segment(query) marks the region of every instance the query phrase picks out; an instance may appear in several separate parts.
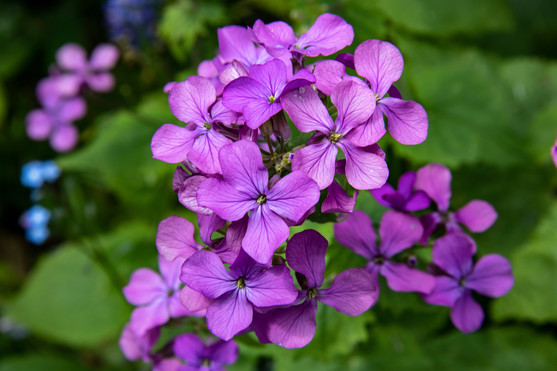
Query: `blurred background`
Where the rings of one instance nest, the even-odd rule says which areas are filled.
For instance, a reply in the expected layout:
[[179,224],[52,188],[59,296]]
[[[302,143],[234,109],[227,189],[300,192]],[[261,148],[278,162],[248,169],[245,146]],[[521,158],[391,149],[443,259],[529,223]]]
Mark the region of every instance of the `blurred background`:
[[[216,28],[232,24],[251,26],[257,18],[267,22],[284,19],[302,34],[324,11],[338,14],[354,27],[355,39],[350,52],[362,41],[374,38],[391,41],[400,49],[406,61],[402,79],[396,83],[404,98],[419,101],[430,115],[428,140],[418,146],[402,146],[387,138],[381,140],[391,172],[391,184],[404,172],[432,162],[445,163],[453,172],[452,209],[456,210],[471,199],[482,199],[492,203],[500,215],[495,225],[483,234],[475,235],[480,255],[499,253],[512,260],[516,283],[511,293],[499,299],[480,299],[487,315],[483,328],[475,334],[462,335],[451,325],[448,308],[427,306],[418,295],[383,291],[376,307],[356,319],[320,308],[316,337],[307,348],[287,351],[276,346],[261,346],[250,337],[239,337],[240,359],[230,370],[423,370],[427,369],[550,370],[557,362],[557,176],[549,151],[557,136],[557,3],[552,0],[473,0],[454,2],[439,0],[281,0],[202,1],[190,0],[56,0],[50,1],[2,0],[0,12],[0,370],[132,370],[149,368],[145,364],[126,361],[116,343],[132,309],[120,292],[137,267],[156,267],[155,235],[158,222],[170,215],[182,215],[195,223],[195,217],[179,204],[170,184],[175,166],[152,159],[149,144],[154,131],[164,123],[179,123],[170,112],[163,86],[167,81],[180,81],[195,73],[200,61],[214,57],[218,49]],[[116,88],[108,94],[86,93],[87,115],[76,123],[80,132],[79,147],[66,154],[56,154],[46,142],[34,142],[25,135],[25,116],[38,106],[35,89],[37,82],[48,74],[58,48],[68,42],[80,43],[89,53],[98,43],[111,42],[119,46],[122,55],[114,71]],[[22,167],[28,161],[54,159],[61,169],[60,177],[34,194],[20,183]],[[50,211],[49,237],[39,246],[27,241],[19,217],[35,203],[31,196]],[[331,240],[329,272],[363,264],[358,258],[332,241],[332,225],[311,225]],[[368,192],[362,192],[357,204],[378,222],[381,211]]]

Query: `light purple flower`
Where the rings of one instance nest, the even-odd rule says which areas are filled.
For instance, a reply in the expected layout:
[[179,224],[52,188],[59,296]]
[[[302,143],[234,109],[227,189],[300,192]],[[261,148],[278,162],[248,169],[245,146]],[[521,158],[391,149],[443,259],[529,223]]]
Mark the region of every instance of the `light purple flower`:
[[269,319],[268,330],[268,337],[270,341],[286,348],[299,348],[308,344],[315,334],[317,305],[318,301],[335,308],[338,312],[352,316],[358,316],[365,312],[376,302],[378,295],[378,287],[369,273],[360,268],[354,268],[343,271],[336,276],[331,286],[325,289],[321,289],[324,279],[326,250],[328,245],[328,241],[315,230],[306,230],[296,234],[289,240],[286,251],[286,258],[289,265],[295,272],[302,289],[297,300],[300,304],[286,308],[280,308],[275,310]]
[[557,139],[555,143],[555,144],[551,149],[551,153],[553,160],[554,163],[557,168]]
[[270,54],[276,57],[280,56],[286,53],[293,54],[297,53],[311,57],[315,57],[319,55],[328,56],[344,48],[352,43],[354,36],[353,28],[341,18],[332,14],[325,13],[319,16],[315,22],[309,30],[297,39],[294,32],[290,26],[283,22],[273,22],[265,25],[261,20],[257,20],[250,31],[253,41],[265,47]]
[[414,189],[423,191],[436,203],[438,210],[420,217],[424,229],[424,233],[420,242],[425,245],[433,232],[438,226],[444,225],[447,233],[457,232],[462,230],[459,224],[463,224],[471,231],[477,233],[482,232],[490,228],[497,219],[497,214],[492,205],[485,201],[479,200],[472,200],[456,212],[449,212],[449,207],[451,195],[451,173],[449,169],[443,165],[433,163],[418,169]]
[[234,341],[219,341],[212,343],[206,345],[197,335],[188,333],[178,336],[174,341],[173,349],[176,356],[186,361],[186,365],[179,368],[178,371],[224,371],[223,366],[229,364],[233,364],[236,360],[238,356],[238,347]]
[[436,283],[432,292],[424,296],[427,303],[451,307],[451,318],[454,325],[461,331],[466,333],[473,332],[480,328],[483,321],[484,315],[482,308],[472,297],[472,291],[490,297],[499,297],[505,295],[515,285],[511,265],[508,260],[499,255],[493,254],[481,257],[474,266],[472,258],[476,248],[473,239],[462,233],[453,233],[440,238],[435,243],[433,247],[433,263],[444,271],[448,275],[436,277]]
[[393,209],[399,211],[416,211],[426,209],[430,204],[430,200],[426,193],[420,190],[414,192],[414,186],[416,178],[416,172],[407,172],[400,177],[398,183],[398,190],[395,190],[390,184],[386,183],[381,188],[370,191],[371,193],[379,204]]
[[277,247],[289,237],[289,229],[284,219],[295,221],[299,220],[308,210],[318,202],[320,194],[317,184],[301,172],[295,171],[287,175],[281,179],[269,189],[268,185],[269,179],[268,173],[263,163],[259,147],[253,142],[242,140],[222,147],[219,156],[224,180],[217,178],[209,178],[199,186],[197,196],[199,205],[209,208],[224,220],[235,221],[242,219],[247,213],[251,211],[245,236],[242,241],[242,247],[247,254],[260,263],[268,263]]
[[387,163],[379,156],[355,145],[347,136],[353,129],[367,120],[374,111],[375,100],[370,90],[366,87],[354,81],[343,81],[336,86],[331,96],[331,100],[338,110],[338,118],[333,121],[318,95],[311,87],[303,87],[286,93],[282,100],[283,107],[300,132],[319,132],[312,139],[310,144],[301,149],[297,150],[292,161],[292,169],[301,171],[316,181],[321,190],[327,187],[333,182],[335,171],[335,161],[339,148],[343,150],[346,160],[346,166],[345,170],[348,183],[356,189],[362,190],[379,188],[386,182],[388,175]]
[[225,108],[216,96],[215,88],[207,78],[196,76],[191,76],[184,82],[176,83],[172,88],[169,94],[169,104],[172,112],[180,120],[188,124],[185,128],[170,124],[166,124],[160,127],[152,138],[151,146],[153,157],[168,163],[177,163],[188,159],[202,172],[208,174],[215,174],[221,172],[218,156],[219,150],[225,145],[231,143],[230,139],[215,130],[214,123],[221,123],[228,125],[236,120],[237,115]]
[[181,280],[190,288],[213,300],[206,310],[207,324],[210,331],[223,340],[229,340],[235,335],[249,326],[253,320],[253,307],[265,307],[290,304],[297,298],[297,291],[294,285],[288,268],[284,266],[275,266],[270,268],[266,265],[258,264],[246,254],[241,252],[237,259],[230,267],[230,271],[227,271],[219,257],[212,252],[201,250],[189,258],[182,266]]
[[131,361],[143,360],[144,362],[148,362],[152,361],[151,350],[158,340],[160,335],[160,327],[155,327],[146,331],[146,332],[140,335],[136,334],[136,332],[132,330],[130,323],[127,323],[124,327],[119,340],[119,345],[122,352],[127,359]]
[[395,291],[429,293],[433,288],[435,282],[432,276],[419,270],[410,267],[404,263],[397,263],[389,260],[395,255],[417,243],[422,234],[422,228],[418,219],[411,215],[394,211],[387,211],[382,218],[379,231],[381,239],[378,247],[376,243],[376,238],[371,219],[364,212],[356,210],[344,222],[334,224],[335,239],[342,245],[350,249],[356,253],[370,260],[365,267],[377,281],[379,273],[386,278],[388,286]]
[[179,277],[182,264],[185,260],[182,258],[177,258],[171,263],[160,257],[158,258],[161,275],[150,269],[144,268],[140,268],[132,274],[129,284],[122,290],[128,302],[138,307],[132,313],[130,323],[130,327],[138,336],[142,336],[148,330],[164,324],[172,317],[173,318],[189,315],[201,316],[205,314],[201,312],[195,313],[191,313],[182,306],[179,299],[179,295],[181,284]]
[[242,113],[247,125],[252,129],[256,129],[276,114],[282,110],[281,102],[281,97],[290,90],[304,86],[310,85],[315,82],[315,78],[309,71],[302,69],[289,80],[287,73],[287,66],[280,59],[273,59],[262,65],[256,65],[251,68],[249,72],[249,77],[239,77],[228,84],[223,91],[223,103],[225,107],[234,111]]
[[91,89],[98,92],[107,92],[113,89],[114,85],[114,78],[112,74],[108,72],[114,67],[119,57],[118,49],[114,45],[106,44],[101,44],[96,47],[91,54],[91,58],[87,61],[87,56],[85,51],[80,45],[69,43],[64,45],[57,51],[56,58],[58,66],[64,71],[75,77],[75,83],[79,86],[85,84]]

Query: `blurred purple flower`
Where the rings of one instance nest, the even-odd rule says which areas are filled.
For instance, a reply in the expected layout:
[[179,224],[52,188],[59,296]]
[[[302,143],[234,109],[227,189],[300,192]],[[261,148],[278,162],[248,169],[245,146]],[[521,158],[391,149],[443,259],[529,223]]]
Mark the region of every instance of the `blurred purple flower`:
[[186,366],[179,367],[179,371],[223,371],[222,365],[232,364],[237,360],[238,354],[238,345],[233,341],[219,341],[206,345],[197,335],[188,333],[178,336],[174,341],[173,349],[176,356],[186,361]]

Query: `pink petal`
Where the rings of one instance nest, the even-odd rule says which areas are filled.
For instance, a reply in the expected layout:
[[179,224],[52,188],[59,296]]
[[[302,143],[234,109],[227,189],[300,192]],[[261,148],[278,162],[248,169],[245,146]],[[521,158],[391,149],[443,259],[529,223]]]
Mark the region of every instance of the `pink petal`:
[[348,46],[352,43],[354,36],[353,27],[340,17],[326,13],[319,16],[315,22],[309,30],[298,39],[298,51],[306,56],[313,57],[320,55],[327,56],[332,54]]
[[76,97],[66,100],[62,101],[59,106],[58,116],[59,120],[65,123],[70,123],[80,119],[84,117],[87,111],[87,107],[84,99],[80,97]]
[[248,70],[244,66],[244,65],[236,60],[233,60],[220,75],[219,79],[224,85],[228,85],[231,82],[240,77],[248,77]]
[[179,163],[185,160],[193,147],[194,140],[198,136],[200,129],[194,126],[184,128],[171,124],[163,124],[155,133],[151,142],[151,149],[154,156],[152,157],[168,163]]
[[343,151],[346,158],[346,173],[347,179],[350,185],[359,190],[366,190],[378,188],[384,185],[388,177],[389,171],[385,160],[381,157],[375,154],[364,151],[363,149],[352,144],[350,141],[345,140],[338,143]]
[[326,60],[324,61],[320,61],[316,63],[314,69],[313,73],[316,77],[316,81],[315,85],[320,91],[329,96],[332,94],[333,90],[337,84],[341,82],[346,75],[346,70],[345,65],[341,63],[333,60]]
[[36,109],[28,113],[25,120],[26,126],[26,131],[29,138],[35,140],[43,140],[47,139],[52,129],[53,125],[52,119],[50,117],[44,110]]
[[283,94],[281,101],[282,106],[296,127],[302,132],[318,131],[328,135],[334,127],[334,123],[329,114],[326,108],[321,101],[317,93],[311,87],[302,87]]
[[382,112],[388,117],[388,130],[395,140],[403,144],[409,145],[413,145],[421,143],[426,139],[428,131],[428,120],[426,112],[421,105],[413,101],[407,101],[395,98],[384,98],[380,100]]
[[67,152],[73,149],[77,144],[79,138],[79,134],[77,128],[72,125],[61,125],[56,127],[51,134],[49,142],[51,146],[55,151],[60,152]]
[[338,151],[337,147],[328,140],[325,139],[316,144],[309,145],[296,151],[292,163],[292,168],[294,171],[299,170],[306,175],[317,182],[319,189],[325,189],[333,182],[335,170],[335,161]]
[[308,288],[317,288],[321,286],[324,280],[325,266],[325,258],[328,242],[321,234],[314,230],[305,230],[292,236],[288,242],[286,252],[286,258],[289,265],[295,272],[303,274],[307,280]]
[[56,53],[56,59],[58,66],[62,68],[62,69],[75,71],[84,69],[87,63],[87,58],[85,50],[79,45],[74,43],[67,43],[62,46]]
[[194,240],[194,231],[195,229],[191,222],[179,216],[170,216],[159,223],[158,230],[156,237],[156,245],[160,255],[165,259],[171,261],[179,257],[187,259],[202,247]]
[[134,309],[131,316],[130,323],[130,327],[137,335],[142,336],[148,330],[164,324],[169,321],[169,311],[168,311],[166,298],[164,297],[157,299],[148,305]]
[[214,86],[207,78],[196,76],[191,76],[184,82],[176,83],[171,90],[168,98],[171,111],[180,121],[187,123],[194,123],[201,126],[205,123],[210,123],[211,119],[209,115],[209,109],[216,99],[216,94]]
[[107,92],[111,91],[114,87],[115,83],[114,76],[110,73],[95,73],[87,76],[86,79],[87,84],[91,90],[98,92]]
[[452,307],[457,300],[461,297],[463,292],[465,289],[459,285],[459,281],[452,277],[442,276],[434,277],[435,283],[433,289],[430,293],[423,296],[425,301],[430,304],[437,305],[447,306]]
[[361,84],[351,80],[346,80],[338,84],[333,91],[331,97],[331,102],[337,107],[338,113],[338,117],[335,123],[335,130],[336,132],[345,134],[353,128],[365,122],[370,118],[375,108],[375,98],[371,90]]
[[209,215],[198,214],[197,217],[199,229],[200,238],[207,246],[211,246],[213,244],[211,238],[214,232],[225,226],[226,221],[221,218],[213,213]]
[[284,22],[279,21],[265,24],[260,20],[257,20],[254,24],[251,33],[255,42],[264,46],[268,53],[276,57],[288,52],[288,47],[296,43],[296,38],[292,29],[289,25]]
[[207,309],[207,324],[210,331],[216,336],[224,340],[230,340],[235,335],[246,328],[251,324],[253,317],[253,308],[246,298],[245,294],[245,290],[233,290],[212,303]]
[[483,257],[476,263],[471,273],[466,279],[465,287],[474,290],[483,295],[491,297],[499,297],[504,295],[514,286],[514,278],[512,272],[512,267],[509,261],[500,255],[492,254]]
[[381,221],[379,233],[381,237],[381,241],[379,249],[384,256],[389,258],[417,243],[422,235],[423,229],[418,218],[412,215],[390,210],[384,213]]
[[191,312],[199,312],[204,310],[213,302],[202,294],[192,289],[188,286],[184,286],[180,292],[179,296],[180,302],[182,306]]
[[354,56],[355,67],[358,75],[365,77],[370,83],[372,91],[380,98],[386,94],[393,82],[397,81],[400,77],[402,73],[404,62],[400,51],[392,44],[388,42],[377,40],[367,40],[358,46],[355,51]]
[[473,200],[457,211],[454,215],[457,221],[465,225],[470,231],[478,233],[479,232],[483,232],[491,227],[495,222],[497,218],[497,214],[492,205],[485,201],[479,200]]
[[317,299],[327,305],[331,306],[341,313],[352,316],[357,316],[362,314],[375,304],[379,295],[379,288],[376,284],[371,274],[361,268],[350,268],[338,274],[329,288],[323,290],[319,290]]
[[127,301],[133,305],[144,305],[152,302],[159,298],[166,298],[167,287],[159,274],[150,269],[144,268],[140,268],[131,275],[129,283],[123,289],[124,297],[125,295]]
[[204,352],[206,347],[202,340],[198,336],[194,334],[187,333],[179,336],[174,339],[173,349],[176,356],[188,363],[198,364],[202,363],[204,356]]
[[178,191],[178,199],[181,204],[193,212],[208,215],[212,214],[211,210],[205,207],[199,206],[197,198],[197,192],[200,184],[207,180],[207,177],[200,175],[195,175],[186,179],[181,186]]
[[242,243],[243,250],[251,257],[258,262],[264,264],[269,262],[275,251],[289,236],[289,228],[281,217],[271,211],[267,203],[265,203],[253,210],[249,217],[248,227]]
[[453,323],[458,329],[464,333],[472,333],[480,328],[484,318],[484,313],[481,307],[472,297],[471,292],[467,290],[455,303],[451,310],[451,319]]
[[109,70],[113,68],[116,64],[118,60],[119,56],[119,52],[117,47],[113,45],[109,44],[100,44],[93,50],[91,56],[90,60],[89,67],[95,70]]
[[236,59],[241,62],[244,66],[249,67],[253,64],[256,58],[256,49],[250,38],[247,30],[245,27],[237,26],[226,26],[217,30],[218,36],[220,56],[223,63],[229,63]]
[[451,194],[451,173],[448,168],[440,164],[435,163],[424,166],[417,171],[415,187],[416,190],[423,190],[431,199],[435,201],[440,211],[448,211]]

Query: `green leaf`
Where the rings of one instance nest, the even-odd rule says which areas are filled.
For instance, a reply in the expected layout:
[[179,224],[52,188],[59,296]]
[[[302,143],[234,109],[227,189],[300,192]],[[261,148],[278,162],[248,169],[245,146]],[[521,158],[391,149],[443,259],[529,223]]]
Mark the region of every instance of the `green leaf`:
[[94,347],[108,340],[115,340],[129,316],[129,307],[125,302],[121,293],[114,288],[102,269],[85,256],[82,252],[70,247],[61,247],[41,260],[34,270],[20,294],[8,308],[8,315],[26,325],[35,333],[61,343],[83,347]]
[[68,355],[57,355],[29,353],[27,354],[17,355],[3,358],[0,364],[0,371],[26,371],[47,370],[66,371],[83,370],[85,371],[90,369],[74,359],[68,358]]
[[531,321],[537,324],[548,322],[557,323],[557,284],[557,249],[555,248],[557,239],[557,203],[554,203],[546,216],[536,229],[530,240],[521,248],[515,252],[511,258],[515,279],[515,286],[506,296],[496,300],[493,307],[494,317],[499,320],[514,319]]
[[418,1],[396,0],[376,0],[376,6],[391,21],[400,27],[421,34],[433,35],[444,38],[460,34],[476,34],[497,31],[508,31],[513,25],[513,18],[508,5],[503,0],[471,0],[465,1],[425,0]]

